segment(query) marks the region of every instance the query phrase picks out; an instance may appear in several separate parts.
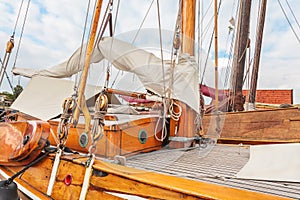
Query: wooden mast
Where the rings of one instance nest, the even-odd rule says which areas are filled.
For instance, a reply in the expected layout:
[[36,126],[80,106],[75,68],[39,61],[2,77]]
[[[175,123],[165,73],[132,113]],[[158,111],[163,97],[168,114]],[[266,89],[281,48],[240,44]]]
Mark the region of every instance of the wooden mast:
[[181,52],[190,54],[192,57],[194,54],[194,50],[195,30],[195,16],[196,0],[183,0],[182,3],[182,9],[181,7],[182,13],[182,36]]
[[80,110],[84,110],[83,111],[85,118],[86,131],[88,131],[90,125],[91,117],[86,105],[84,94],[89,70],[91,57],[93,50],[98,24],[102,4],[103,0],[98,0],[96,6],[93,22],[89,39],[85,59],[84,68],[81,76],[80,83],[78,91],[78,103],[74,113],[74,120],[73,122],[75,127],[77,125],[80,113]]
[[218,112],[219,95],[218,88],[218,9],[217,0],[215,0],[214,3],[214,33],[215,41],[214,39],[215,45],[214,44],[215,51],[214,53],[215,57],[215,98],[215,104],[216,112]]
[[[182,110],[180,120],[175,122],[171,119],[170,130],[170,136],[176,136],[176,139],[170,143],[170,148],[181,148],[190,146],[193,141],[194,135],[195,137],[196,123],[195,125],[196,112],[184,103],[180,102],[177,102]],[[185,53],[193,56],[194,54],[195,27],[195,18],[196,0],[182,0],[181,3],[181,33],[182,37],[181,44],[181,53]]]
[[255,47],[254,60],[253,65],[253,69],[251,79],[250,91],[249,98],[249,107],[250,109],[254,109],[255,107],[254,102],[255,104],[256,94],[257,84],[258,76],[259,64],[260,60],[261,48],[262,43],[263,33],[265,18],[266,8],[267,0],[263,0],[260,5],[258,30],[257,30]]
[[240,2],[239,18],[238,23],[237,34],[235,44],[235,51],[233,61],[233,71],[232,84],[231,86],[234,99],[233,108],[236,111],[240,111],[244,110],[243,105],[244,100],[243,99],[242,93],[244,73],[244,68],[246,55],[246,51],[248,47],[249,43],[248,34],[249,36],[250,16],[251,4],[251,0],[244,0]]

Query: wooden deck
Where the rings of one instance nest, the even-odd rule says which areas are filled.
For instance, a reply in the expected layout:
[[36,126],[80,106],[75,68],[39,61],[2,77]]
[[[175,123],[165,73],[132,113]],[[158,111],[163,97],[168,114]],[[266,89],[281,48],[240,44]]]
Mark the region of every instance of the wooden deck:
[[300,199],[300,183],[280,182],[269,181],[247,180],[239,179],[235,178],[235,174],[246,164],[249,158],[249,147],[245,146],[231,145],[224,145],[218,144],[212,148],[208,154],[208,150],[202,150],[201,153],[199,148],[188,150],[161,150],[150,153],[141,154],[127,158],[126,165],[132,167],[181,177],[211,183],[258,192],[287,197],[294,199]]

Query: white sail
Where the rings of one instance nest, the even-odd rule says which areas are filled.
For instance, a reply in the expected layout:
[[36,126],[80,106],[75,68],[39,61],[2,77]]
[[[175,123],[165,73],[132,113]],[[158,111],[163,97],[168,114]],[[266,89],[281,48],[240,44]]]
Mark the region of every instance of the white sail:
[[[117,68],[121,70],[131,72],[137,75],[137,76],[143,84],[145,88],[162,96],[166,96],[165,91],[170,91],[171,98],[180,100],[180,101],[184,102],[197,112],[199,112],[199,86],[197,65],[193,57],[186,54],[180,55],[178,64],[175,65],[172,84],[170,82],[172,76],[171,71],[171,61],[164,61],[163,67],[161,59],[157,57],[153,54],[142,49],[140,49],[126,42],[113,38],[103,38],[93,52],[91,63],[95,63],[99,62],[105,58]],[[38,75],[43,76],[47,76],[59,78],[69,77],[82,69],[83,64],[80,58],[81,62],[79,65],[80,51],[80,47],[70,58],[69,60],[48,69],[36,70],[32,70],[19,68],[15,68],[12,72],[23,76],[30,77]],[[85,55],[83,51],[82,56]]]
[[[71,81],[62,79],[40,76],[34,76],[27,85],[22,92],[18,97],[13,103],[10,108],[15,109],[32,116],[45,121],[58,116],[62,113],[62,103],[65,98],[71,96],[74,92],[74,83]],[[85,96],[87,100],[95,95],[101,91],[102,87],[98,86],[86,85]],[[45,88],[45,85],[49,87]]]

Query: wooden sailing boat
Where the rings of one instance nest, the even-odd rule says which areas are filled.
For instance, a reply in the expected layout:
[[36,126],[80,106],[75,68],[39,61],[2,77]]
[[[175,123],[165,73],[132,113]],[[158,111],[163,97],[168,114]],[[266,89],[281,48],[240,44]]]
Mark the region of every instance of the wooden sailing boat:
[[[141,152],[153,151],[162,148],[162,146],[168,144],[169,137],[171,141],[170,145],[176,148],[181,147],[189,147],[193,142],[195,126],[194,120],[198,109],[199,98],[197,80],[195,63],[193,62],[194,68],[189,71],[187,67],[192,61],[187,57],[177,59],[181,67],[176,68],[174,77],[180,77],[174,80],[177,90],[168,89],[171,96],[181,96],[183,100],[169,102],[169,106],[173,111],[172,116],[165,120],[161,115],[163,102],[167,91],[162,90],[164,83],[157,83],[163,80],[161,68],[161,60],[157,58],[153,55],[144,51],[137,49],[133,46],[116,39],[105,38],[99,43],[101,52],[95,52],[98,48],[93,49],[93,44],[88,44],[89,51],[85,63],[81,81],[79,87],[79,91],[84,91],[85,88],[89,65],[91,60],[99,60],[94,58],[97,54],[102,54],[115,65],[121,68],[125,65],[129,69],[134,62],[134,67],[148,65],[158,70],[146,72],[149,74],[155,73],[160,79],[151,78],[152,82],[146,82],[148,89],[160,93],[161,97],[153,96],[158,99],[156,109],[140,113],[138,116],[128,112],[126,116],[121,116],[114,114],[110,114],[106,112],[107,108],[97,108],[93,117],[95,120],[96,112],[105,113],[105,118],[99,119],[97,123],[101,123],[105,122],[103,139],[96,143],[97,151],[96,155],[112,159],[117,155],[126,156]],[[72,116],[73,108],[64,108],[65,112],[62,115],[61,121],[55,120],[48,120],[51,126],[55,136],[59,135],[56,131],[61,131],[68,126],[68,140],[66,140],[66,145],[77,151],[84,152],[88,152],[88,148],[92,143],[92,138],[87,134],[90,129],[90,123],[91,117],[89,112],[86,107],[83,93],[79,92],[77,97],[80,108],[76,107],[74,111],[73,123],[69,125],[70,116]],[[182,52],[193,55],[193,40],[189,39],[194,37],[194,30],[193,32],[195,14],[192,14],[193,7],[187,6],[184,2],[183,17],[186,17],[188,13],[192,15],[192,25],[186,23],[190,19],[183,19],[181,24],[177,25],[183,29],[178,29],[179,35],[181,30],[187,33],[183,40],[183,47]],[[106,100],[106,95],[118,94],[138,98],[146,98],[150,94],[135,93],[106,88],[101,93],[97,101],[101,104]],[[114,57],[114,53],[117,58],[120,55],[128,56],[129,63],[123,63],[120,65],[118,60]],[[25,111],[24,106],[25,101],[21,99],[16,101],[14,105],[19,110]],[[27,114],[21,113],[18,114],[18,120],[28,120],[29,108]],[[49,139],[51,144],[58,145],[57,139],[51,134]],[[68,98],[62,105],[75,104],[73,98]],[[71,63],[75,60],[74,55],[79,54],[78,49],[67,63]],[[79,110],[83,110],[84,116],[79,115]],[[147,56],[147,58],[138,60],[137,58]],[[181,44],[177,44],[177,52]],[[166,63],[172,67],[174,63]],[[196,98],[188,98],[192,94]],[[185,92],[181,87],[187,87]],[[187,88],[191,88],[192,93],[189,92]],[[155,60],[150,63],[146,60]],[[85,124],[81,123],[84,117]],[[160,84],[160,89],[155,85]],[[150,87],[152,83],[155,87]],[[19,104],[23,108],[18,108]],[[50,70],[47,70],[47,76]],[[165,127],[169,123],[168,128]]]
[[[70,98],[66,99],[63,105],[64,112],[60,122],[48,121],[51,127],[51,131],[56,132],[54,136],[50,134],[50,142],[55,143],[55,135],[59,136],[59,143],[57,147],[57,152],[54,163],[52,163],[53,156],[47,156],[49,151],[45,154],[46,158],[38,164],[37,168],[31,167],[17,182],[26,194],[33,198],[45,198],[50,197],[55,199],[70,198],[90,199],[96,197],[107,197],[111,198],[114,196],[103,192],[103,190],[113,191],[112,186],[107,185],[101,186],[97,183],[93,187],[90,181],[92,170],[94,178],[107,176],[108,171],[102,171],[101,166],[101,161],[95,161],[95,149],[98,150],[96,155],[112,158],[116,155],[125,155],[145,151],[149,151],[161,148],[163,140],[155,139],[161,137],[161,122],[159,122],[159,117],[151,115],[117,124],[103,126],[104,117],[101,113],[107,111],[107,98],[106,94],[112,91],[107,89],[100,94],[96,102],[96,112],[101,116],[93,116],[96,124],[93,128],[99,129],[93,132],[93,137],[87,135],[90,131],[90,115],[87,109],[83,92],[85,91],[87,76],[94,44],[95,37],[102,1],[98,0],[94,20],[88,45],[86,56],[85,64],[79,87],[78,103],[79,107],[74,108],[74,99]],[[75,150],[82,152],[87,152],[86,146],[89,147],[88,151],[93,156],[85,155],[83,160],[77,156],[65,157],[62,155],[66,145],[70,146]],[[147,178],[146,188],[139,192],[137,191],[130,192],[125,190],[118,186],[116,192],[131,193],[147,197],[161,197],[151,194],[145,194],[145,190],[150,186],[147,186],[150,179]],[[10,126],[18,127],[20,123],[26,123],[30,116],[20,113],[16,116],[18,124],[14,123]],[[8,167],[2,167],[2,174],[5,178],[12,173],[16,173],[20,168]],[[64,185],[69,187],[62,189],[58,180],[60,175],[64,170],[68,170],[68,174],[64,179]],[[79,122],[79,110],[83,110],[86,123],[82,125]],[[110,121],[118,120],[116,116],[105,115],[105,120]],[[70,129],[69,118],[74,110],[74,119]],[[170,190],[166,196],[181,195],[182,191],[176,194]],[[129,169],[132,173],[122,169],[126,174],[139,173],[141,172]],[[12,166],[12,161],[7,159],[2,164]],[[9,186],[11,181],[9,179],[2,187]],[[130,96],[134,95],[141,96],[141,94],[130,93]],[[101,141],[100,137],[104,131],[105,135]],[[83,183],[83,185],[78,187],[76,183]],[[101,168],[95,174],[97,166]],[[94,189],[88,189],[90,183]],[[80,175],[78,177],[74,176],[75,172]],[[84,167],[83,162],[89,167]],[[46,182],[41,184],[41,179]],[[182,192],[188,194],[191,191]],[[43,177],[36,177],[42,174]],[[24,148],[20,150],[27,151]],[[30,161],[38,155],[35,155]],[[86,174],[83,173],[86,168]],[[124,95],[126,93],[120,92]],[[88,141],[90,138],[92,142]],[[106,174],[101,175],[102,172]],[[197,198],[198,194],[194,197]]]
[[[252,109],[250,110],[244,111],[245,98],[242,93],[244,80],[244,73],[246,53],[245,52],[249,44],[248,36],[249,32],[250,15],[251,1],[242,1],[239,15],[240,17],[239,23],[237,29],[237,37],[235,47],[235,52],[233,62],[233,70],[232,83],[229,98],[224,100],[222,104],[224,112],[220,114],[220,118],[222,119],[221,132],[219,140],[220,143],[235,143],[252,144],[273,143],[300,142],[300,115],[298,107],[266,109],[261,110],[254,109],[259,65],[261,47],[262,41],[266,7],[267,1],[262,1],[260,8],[259,24],[257,32],[257,37],[256,41],[252,75],[251,80],[251,85],[248,103]],[[210,127],[212,114],[206,114],[203,119],[203,125],[205,134],[209,128],[216,128]],[[230,106],[232,109],[228,112],[224,106]]]
[[[149,116],[141,120],[135,120],[117,125],[103,125],[103,120],[116,120],[115,116],[100,115],[107,110],[107,94],[109,90],[102,91],[97,98],[95,111],[99,113],[94,116],[96,132],[90,131],[90,116],[85,101],[83,92],[85,89],[91,52],[94,45],[94,39],[102,1],[98,0],[92,30],[85,62],[85,66],[80,86],[80,90],[76,105],[71,97],[62,102],[64,111],[59,122],[48,121],[54,131],[53,127],[57,127],[58,145],[54,149],[45,146],[43,154],[31,165],[24,168],[17,166],[11,166],[10,161],[0,166],[1,175],[8,180],[1,183],[1,189],[8,187],[13,181],[7,177],[13,177],[17,183],[20,190],[32,199],[90,199],[94,198],[107,199],[123,199],[116,194],[123,193],[147,198],[174,199],[186,198],[191,199],[238,199],[242,198],[255,199],[285,199],[280,197],[210,184],[141,170],[134,169],[101,160],[95,157],[98,153],[110,158],[116,155],[124,155],[128,153],[137,153],[137,151],[153,150],[160,147],[164,141],[151,141],[147,133],[154,130],[160,118]],[[194,135],[192,126],[196,112],[183,102],[179,102],[182,109],[182,115],[179,120],[170,121],[171,136],[180,138],[171,140],[172,147],[184,147],[191,144],[190,140]],[[65,153],[66,144],[77,150],[84,147],[75,148],[78,141],[88,146],[88,154]],[[190,0],[180,4],[185,14],[194,13],[196,1]],[[80,126],[79,113],[79,109],[83,110],[86,123]],[[77,130],[80,130],[80,134],[84,131],[91,133],[90,142],[86,142],[87,138],[83,135],[78,135]],[[107,146],[108,141],[101,139],[102,129],[106,138],[111,139],[110,142],[116,142],[111,146]],[[28,116],[19,114],[17,121],[28,120]],[[73,125],[69,125],[71,115],[75,109]],[[114,144],[118,148],[125,146],[125,150],[120,151],[112,148]],[[143,146],[148,140],[151,142],[147,149]],[[139,142],[133,143],[131,139],[139,138]],[[183,24],[191,20],[183,17]],[[77,125],[73,130],[68,128]],[[131,138],[126,136],[135,133]],[[21,140],[22,145],[27,145]],[[51,131],[47,131],[52,136]],[[158,132],[153,134],[163,134]],[[136,95],[140,97],[141,93]]]

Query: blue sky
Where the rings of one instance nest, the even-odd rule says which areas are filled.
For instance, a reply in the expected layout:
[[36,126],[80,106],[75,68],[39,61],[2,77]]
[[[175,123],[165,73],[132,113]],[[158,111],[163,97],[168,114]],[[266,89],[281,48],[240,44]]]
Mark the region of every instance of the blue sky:
[[[32,0],[30,6],[28,15],[17,59],[16,66],[20,67],[39,68],[45,68],[59,63],[67,59],[81,43],[84,22],[86,15],[87,1],[77,0],[53,0],[49,1],[39,0]],[[300,45],[286,20],[284,15],[280,8],[278,1],[268,1],[264,35],[263,41],[258,88],[265,89],[294,89],[295,103],[300,103],[300,85],[299,81],[300,71]],[[152,1],[153,0],[121,0],[119,13],[117,19],[116,30],[116,34],[131,35],[138,29]],[[228,62],[227,58],[222,56],[229,54],[229,50],[232,35],[228,32],[229,20],[236,15],[237,0],[223,0],[221,7],[219,18],[219,42],[220,58],[219,62],[220,72],[220,79],[224,82],[225,69]],[[1,0],[0,7],[0,58],[3,59],[7,42],[13,30],[21,1]],[[173,33],[177,9],[177,1],[173,0],[164,0],[160,2],[161,25],[165,32],[163,37],[169,39]],[[213,8],[209,6],[212,0],[204,0],[201,4],[203,13],[207,13],[203,21],[203,31],[207,32],[203,38],[203,43],[202,48],[207,52],[212,29],[211,20],[213,16]],[[143,41],[150,40],[158,28],[156,0],[154,2],[142,28],[152,30],[144,35]],[[15,39],[15,45],[7,71],[15,86],[19,79],[24,88],[28,82],[27,78],[13,77],[10,72],[15,58],[24,15],[24,9],[17,25]],[[256,21],[257,19],[257,4],[260,0],[252,0],[252,6],[250,35],[251,41],[251,55],[254,51]],[[300,30],[288,8],[285,0],[280,0],[297,34],[300,34]],[[288,0],[289,3],[292,8],[299,22],[300,5],[296,0]],[[213,86],[213,67],[211,66],[205,75],[205,83],[209,85]],[[4,78],[0,91],[10,91],[6,78]],[[157,44],[152,47],[147,47],[158,50]],[[115,13],[117,1],[115,1],[114,11]],[[104,0],[103,7],[108,2]],[[170,51],[167,46],[164,51]],[[24,2],[24,8],[28,5]],[[213,52],[210,53],[212,59]]]

